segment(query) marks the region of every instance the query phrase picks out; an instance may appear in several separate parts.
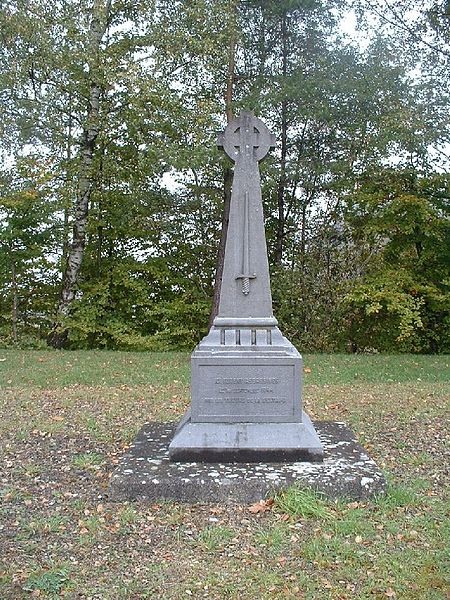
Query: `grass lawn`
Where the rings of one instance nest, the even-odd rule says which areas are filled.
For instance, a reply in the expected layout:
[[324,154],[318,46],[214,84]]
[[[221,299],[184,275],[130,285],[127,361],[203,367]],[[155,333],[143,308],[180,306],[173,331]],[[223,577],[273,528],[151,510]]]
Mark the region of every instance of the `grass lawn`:
[[177,420],[189,404],[189,355],[181,353],[63,352],[0,350],[1,457],[0,510],[1,569],[0,598],[17,600],[32,597],[112,600],[149,598],[174,599],[198,598],[281,599],[400,599],[434,600],[450,598],[449,471],[449,440],[450,356],[306,355],[304,389],[306,409],[314,419],[346,421],[390,478],[389,494],[369,502],[334,502],[291,488],[264,511],[254,512],[247,506],[123,503],[109,503],[107,495],[110,473],[136,432],[146,420]]

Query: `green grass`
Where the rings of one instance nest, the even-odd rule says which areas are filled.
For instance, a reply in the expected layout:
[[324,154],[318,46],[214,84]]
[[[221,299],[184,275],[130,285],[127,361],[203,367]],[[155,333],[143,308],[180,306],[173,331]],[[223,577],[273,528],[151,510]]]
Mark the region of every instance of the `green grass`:
[[276,524],[271,527],[258,527],[255,534],[255,543],[274,554],[279,554],[287,548],[289,544],[290,531],[286,524],[284,523],[281,525]]
[[[167,385],[173,382],[188,385],[190,378],[190,363],[188,354],[179,352],[149,353],[98,351],[41,351],[5,349],[0,351],[0,387],[23,387],[50,388],[78,385],[100,386],[141,385]],[[450,356],[408,355],[336,355],[304,355],[304,366],[312,372],[305,372],[305,382],[320,385],[333,385],[359,383],[450,382]]]
[[392,383],[419,382],[427,383],[450,382],[450,355],[388,355],[376,354],[372,355],[348,354],[344,355],[335,354],[331,355],[304,355],[304,363],[306,367],[311,369],[311,373],[305,373],[305,384],[330,385],[349,384]]
[[208,550],[209,551],[216,551],[220,548],[223,548],[233,536],[233,532],[230,528],[217,525],[218,526],[208,526],[199,533],[197,537],[197,543],[199,548]]
[[89,470],[97,470],[104,461],[104,457],[98,453],[92,452],[94,453],[86,453],[80,454],[74,457],[72,461],[73,465],[80,469]]
[[331,514],[322,495],[308,489],[302,489],[294,485],[287,490],[275,495],[275,500],[276,508],[288,515],[295,518],[312,518],[324,520],[331,518]]
[[75,385],[106,386],[123,385],[162,385],[177,381],[187,384],[190,378],[189,354],[175,352],[159,353],[149,353],[98,351],[33,351],[8,349],[0,351],[0,387],[24,387],[51,388]]
[[64,566],[57,568],[53,568],[46,570],[38,569],[30,574],[26,581],[23,589],[26,591],[35,592],[37,591],[42,592],[51,597],[60,597],[60,593],[64,587],[66,587],[69,581],[69,568]]
[[67,517],[60,515],[55,515],[51,516],[46,516],[29,521],[26,517],[22,523],[22,529],[34,536],[38,535],[53,534],[63,530],[67,523]]
[[[444,598],[450,579],[450,575],[446,566],[450,553],[450,539],[448,507],[436,498],[418,495],[417,490],[401,486],[391,486],[385,495],[370,502],[332,502],[319,498],[319,510],[327,510],[326,518],[319,518],[315,508],[309,509],[313,494],[306,494],[307,500],[297,491],[288,491],[274,499],[277,510],[302,521],[296,534],[292,538],[292,529],[284,532],[284,545],[279,542],[279,551],[288,551],[317,566],[318,570],[332,573],[335,583],[347,582],[342,591],[345,598],[345,590],[352,590],[352,582],[358,582],[356,573],[365,573],[365,577],[353,591],[358,598],[372,598],[378,592],[382,598],[391,588],[396,598]],[[255,537],[259,541],[262,535],[258,533]],[[301,537],[301,544],[294,543]],[[337,594],[339,585],[333,588]],[[417,576],[410,579],[413,572]]]
[[271,510],[256,515],[245,506],[166,502],[115,503],[108,500],[109,475],[143,421],[178,419],[189,404],[189,355],[181,353],[67,352],[1,350],[0,355],[0,471],[0,509],[2,541],[0,599],[23,600],[30,597],[116,600],[205,598],[209,600],[235,599],[378,600],[448,600],[450,551],[447,455],[450,440],[448,414],[450,393],[449,356],[305,355],[304,398],[307,411],[316,419],[347,421],[390,479],[388,494],[364,502],[332,501],[317,494],[294,487],[276,496]]

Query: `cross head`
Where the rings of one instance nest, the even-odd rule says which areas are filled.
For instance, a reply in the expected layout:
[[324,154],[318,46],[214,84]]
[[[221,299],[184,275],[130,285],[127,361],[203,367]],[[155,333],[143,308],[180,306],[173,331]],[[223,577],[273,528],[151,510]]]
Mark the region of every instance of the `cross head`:
[[270,133],[266,125],[251,112],[247,111],[243,111],[239,116],[230,122],[223,133],[219,134],[218,143],[219,148],[223,149],[228,156],[235,162],[257,163],[265,157],[269,150],[275,146],[275,136]]

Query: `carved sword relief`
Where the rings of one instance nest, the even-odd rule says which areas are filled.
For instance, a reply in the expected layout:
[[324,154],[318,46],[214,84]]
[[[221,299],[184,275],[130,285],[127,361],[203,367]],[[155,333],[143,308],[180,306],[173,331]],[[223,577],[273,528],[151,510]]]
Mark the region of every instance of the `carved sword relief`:
[[250,291],[250,279],[256,278],[256,274],[250,274],[250,244],[249,203],[249,196],[247,190],[244,194],[243,210],[244,214],[243,225],[242,252],[242,272],[235,279],[242,279],[242,292],[244,295],[248,295]]

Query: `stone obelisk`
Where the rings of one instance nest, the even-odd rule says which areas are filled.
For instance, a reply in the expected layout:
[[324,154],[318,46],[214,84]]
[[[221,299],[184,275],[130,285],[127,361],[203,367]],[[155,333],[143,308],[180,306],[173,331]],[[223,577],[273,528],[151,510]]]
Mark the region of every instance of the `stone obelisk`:
[[323,458],[323,447],[309,418],[302,409],[302,358],[295,348],[281,333],[273,315],[260,183],[259,163],[275,144],[275,139],[264,123],[250,112],[243,112],[229,123],[217,143],[235,163],[229,221],[218,315],[211,329],[192,354],[191,408],[182,420],[169,447],[170,458],[174,461],[235,462],[304,460],[320,462]]

